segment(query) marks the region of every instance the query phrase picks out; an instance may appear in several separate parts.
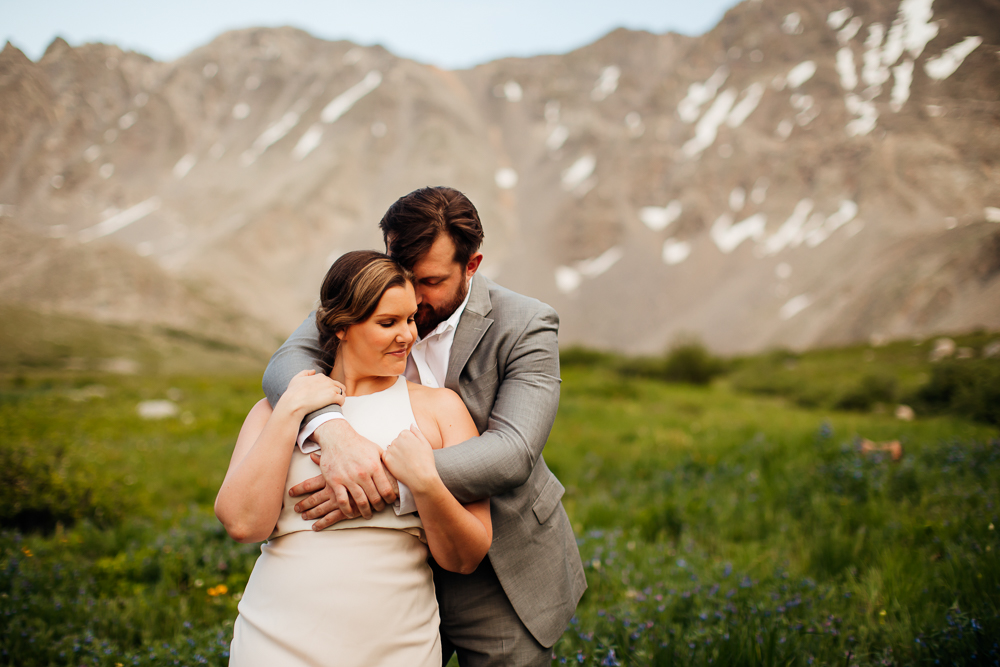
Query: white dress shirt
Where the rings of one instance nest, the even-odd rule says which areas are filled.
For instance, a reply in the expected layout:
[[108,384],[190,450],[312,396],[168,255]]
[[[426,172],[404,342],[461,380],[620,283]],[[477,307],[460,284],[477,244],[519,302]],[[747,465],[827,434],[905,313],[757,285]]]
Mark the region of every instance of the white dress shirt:
[[[404,374],[408,381],[436,388],[444,387],[447,375],[449,360],[456,330],[471,295],[471,278],[467,284],[467,294],[460,306],[445,320],[440,323],[426,336],[417,340],[413,345],[407,360]],[[303,454],[320,450],[319,445],[313,441],[306,441],[319,426],[331,420],[344,418],[340,412],[331,412],[319,416],[309,421],[301,430],[296,440]],[[399,483],[399,497],[394,505],[394,509],[397,515],[417,511],[411,492],[404,484]]]
[[471,295],[471,282],[469,283],[465,299],[449,318],[438,324],[436,328],[427,335],[414,343],[407,361],[405,376],[409,381],[436,388],[444,387],[447,375],[449,360],[456,330]]

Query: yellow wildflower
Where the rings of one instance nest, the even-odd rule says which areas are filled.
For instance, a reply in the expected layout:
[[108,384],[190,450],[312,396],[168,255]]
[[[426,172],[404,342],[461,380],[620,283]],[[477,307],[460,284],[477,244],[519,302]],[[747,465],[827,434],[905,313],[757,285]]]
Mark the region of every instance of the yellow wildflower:
[[214,597],[226,594],[228,591],[227,585],[221,584],[220,585],[213,587],[208,590],[208,596]]

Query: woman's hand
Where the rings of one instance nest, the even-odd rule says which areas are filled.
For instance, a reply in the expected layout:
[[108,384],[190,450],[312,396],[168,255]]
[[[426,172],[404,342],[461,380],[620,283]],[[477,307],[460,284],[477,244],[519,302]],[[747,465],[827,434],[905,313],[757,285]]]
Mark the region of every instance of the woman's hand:
[[301,418],[311,412],[333,404],[344,405],[346,389],[343,384],[313,370],[306,370],[300,372],[293,377],[275,409],[284,409]]
[[415,424],[410,429],[402,431],[382,454],[382,459],[391,474],[398,480],[404,483],[415,493],[420,493],[435,483],[441,483],[434,461],[433,450],[429,442]]

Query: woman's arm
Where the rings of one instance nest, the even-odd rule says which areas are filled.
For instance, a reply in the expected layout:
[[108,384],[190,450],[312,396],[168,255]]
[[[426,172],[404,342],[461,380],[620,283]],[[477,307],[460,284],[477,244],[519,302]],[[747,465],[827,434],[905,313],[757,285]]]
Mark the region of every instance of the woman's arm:
[[[430,550],[437,563],[446,570],[466,574],[473,572],[488,552],[492,542],[492,526],[488,498],[464,506],[457,501],[444,485],[436,470],[431,444],[415,425],[408,431],[404,431],[390,445],[383,454],[383,460],[391,473],[411,489],[426,534]],[[444,448],[462,442],[477,434],[474,422],[458,395],[449,390],[435,390],[428,406],[436,424]]]
[[286,478],[300,422],[309,411],[332,402],[343,403],[343,397],[338,390],[339,384],[328,377],[311,371],[303,371],[295,376],[273,410],[266,399],[259,401],[250,411],[241,429],[227,473],[215,503],[215,513],[231,537],[240,542],[249,543],[262,541],[270,535],[280,514]]

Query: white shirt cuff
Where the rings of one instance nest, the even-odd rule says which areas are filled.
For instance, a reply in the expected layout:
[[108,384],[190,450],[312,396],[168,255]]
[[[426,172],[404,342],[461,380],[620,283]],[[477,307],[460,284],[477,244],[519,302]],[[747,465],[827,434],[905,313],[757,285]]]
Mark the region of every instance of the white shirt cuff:
[[313,441],[307,441],[319,426],[335,419],[344,419],[343,413],[338,412],[329,412],[318,416],[311,420],[301,429],[297,438],[297,443],[302,453],[307,454],[320,450],[320,446]]
[[404,483],[397,481],[398,486],[399,496],[397,500],[394,504],[394,508],[395,514],[399,516],[412,513],[417,511],[416,505],[412,493]]

